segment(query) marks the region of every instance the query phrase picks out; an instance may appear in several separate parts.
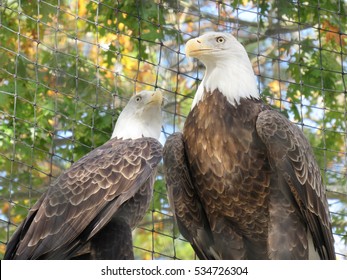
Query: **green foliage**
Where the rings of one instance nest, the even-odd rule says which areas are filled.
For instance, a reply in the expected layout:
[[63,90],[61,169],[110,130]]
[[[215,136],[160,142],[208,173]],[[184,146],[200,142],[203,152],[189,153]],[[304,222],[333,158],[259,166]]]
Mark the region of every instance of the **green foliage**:
[[[136,55],[138,59],[143,60],[148,59],[149,55],[146,48],[156,41],[163,40],[164,35],[174,34],[173,29],[169,29],[164,25],[165,21],[164,17],[167,12],[165,11],[163,6],[159,6],[155,1],[136,1],[132,0],[120,1],[116,2],[111,0],[106,0],[97,4],[94,2],[89,2],[86,7],[89,12],[87,18],[89,21],[86,31],[95,32],[95,23],[98,22],[98,32],[101,36],[105,36],[109,32],[121,33],[125,34],[129,37],[133,48],[132,53]],[[117,48],[113,47],[107,53],[107,60],[109,64]],[[124,46],[120,46],[119,50],[124,51]],[[96,15],[95,11],[99,11]]]

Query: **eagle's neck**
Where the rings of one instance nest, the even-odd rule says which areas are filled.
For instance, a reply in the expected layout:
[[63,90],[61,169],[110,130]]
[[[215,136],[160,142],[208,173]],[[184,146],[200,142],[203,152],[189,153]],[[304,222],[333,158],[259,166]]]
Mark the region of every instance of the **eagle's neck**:
[[157,139],[159,139],[160,136],[162,120],[160,112],[160,108],[159,108],[146,113],[146,118],[141,114],[128,114],[124,110],[121,114],[118,119],[112,135],[111,139],[116,137],[120,139],[120,138],[125,139],[136,139],[144,137],[151,137]]
[[151,123],[143,122],[140,123],[129,120],[129,121],[125,122],[120,126],[116,126],[113,132],[111,139],[117,137],[115,138],[122,139],[136,139],[144,137],[151,137],[159,140],[161,126],[158,129],[157,125],[151,126]]
[[232,57],[231,59],[219,60],[211,60],[202,62],[206,65],[206,71],[203,79],[196,93],[192,104],[192,108],[202,99],[205,91],[212,92],[217,89],[226,96],[227,99],[231,104],[235,105],[239,104],[241,98],[259,98],[259,94],[253,70],[247,55],[247,57]]

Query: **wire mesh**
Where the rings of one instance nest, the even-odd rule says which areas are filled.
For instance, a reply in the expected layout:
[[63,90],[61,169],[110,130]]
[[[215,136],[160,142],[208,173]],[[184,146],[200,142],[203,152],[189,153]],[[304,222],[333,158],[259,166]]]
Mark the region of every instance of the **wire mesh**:
[[[134,92],[145,89],[161,89],[166,97],[161,143],[165,143],[166,136],[182,128],[195,92],[203,74],[203,67],[195,61],[185,57],[184,44],[187,39],[212,30],[232,32],[246,47],[256,74],[260,93],[266,102],[284,111],[290,120],[302,128],[313,146],[327,189],[338,259],[346,259],[347,199],[347,125],[347,93],[346,84],[347,62],[347,6],[345,0],[329,1],[289,1],[277,0],[255,1],[135,1],[40,0],[32,1],[0,0],[0,185],[0,258],[4,253],[6,245],[11,235],[40,195],[61,172],[82,156],[108,140],[120,110]],[[137,259],[194,259],[195,255],[190,246],[182,237],[175,226],[168,204],[163,173],[160,166],[152,204],[140,226],[134,232],[134,252]]]

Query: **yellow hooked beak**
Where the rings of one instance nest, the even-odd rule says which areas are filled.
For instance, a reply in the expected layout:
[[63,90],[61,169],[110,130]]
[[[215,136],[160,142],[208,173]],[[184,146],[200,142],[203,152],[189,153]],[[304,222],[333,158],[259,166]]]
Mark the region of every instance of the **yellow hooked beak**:
[[202,54],[209,52],[213,50],[213,47],[205,43],[204,42],[199,36],[198,38],[196,38],[188,40],[185,46],[186,55],[190,57],[196,57]]
[[162,106],[163,102],[163,96],[161,91],[157,90],[158,91],[153,91],[150,93],[149,102],[148,100],[147,104],[159,105]]

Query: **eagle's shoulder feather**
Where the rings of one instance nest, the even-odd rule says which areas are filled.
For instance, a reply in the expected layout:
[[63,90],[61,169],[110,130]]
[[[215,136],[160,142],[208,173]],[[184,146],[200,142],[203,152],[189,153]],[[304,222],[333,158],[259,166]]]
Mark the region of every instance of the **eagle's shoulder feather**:
[[314,244],[318,251],[321,258],[334,258],[333,238],[332,237],[327,201],[323,182],[321,176],[319,167],[314,157],[310,144],[300,129],[281,114],[274,110],[265,110],[259,114],[256,125],[258,135],[265,144],[267,149],[269,160],[276,172],[284,178],[286,184],[282,184],[283,187],[289,187],[301,214],[307,224],[312,235]]

